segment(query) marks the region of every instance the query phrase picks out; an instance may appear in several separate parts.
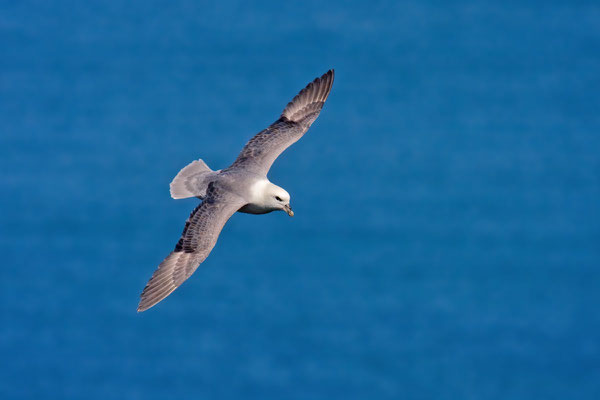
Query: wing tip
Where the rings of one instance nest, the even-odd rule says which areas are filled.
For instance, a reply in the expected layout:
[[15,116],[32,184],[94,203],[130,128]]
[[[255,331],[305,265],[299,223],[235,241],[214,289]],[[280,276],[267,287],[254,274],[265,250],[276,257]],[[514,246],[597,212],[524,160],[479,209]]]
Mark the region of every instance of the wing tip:
[[140,313],[145,311],[152,307],[154,305],[142,304],[144,303],[143,298],[138,305],[137,309],[137,313]]
[[[160,264],[153,274],[140,294],[140,301],[138,305],[137,312],[143,312],[156,305],[170,295],[179,285],[174,281],[173,272],[177,262],[183,253],[173,251],[169,254]],[[188,261],[187,257],[184,261]]]
[[145,297],[149,285],[147,285],[140,296],[141,298],[137,308],[137,312],[140,313],[145,311],[153,307],[162,301],[172,293],[178,286],[172,286],[165,290],[164,284],[157,292],[155,287],[154,290],[156,291],[147,294],[147,297]]
[[151,300],[147,297],[145,297],[145,294],[149,285],[147,285],[142,292],[140,296],[140,301],[137,308],[137,313],[140,313],[145,311],[151,308],[160,302],[161,299],[157,301],[155,300]]
[[159,303],[161,301],[157,301],[152,303],[142,304],[143,303],[143,299],[139,304],[136,311],[138,312],[136,313],[141,313],[153,307]]
[[312,81],[293,98],[291,102],[289,102],[280,116],[291,121],[297,122],[302,119],[311,107],[314,108],[316,102],[319,110],[327,99],[332,87],[335,75],[335,70],[332,68],[325,73]]

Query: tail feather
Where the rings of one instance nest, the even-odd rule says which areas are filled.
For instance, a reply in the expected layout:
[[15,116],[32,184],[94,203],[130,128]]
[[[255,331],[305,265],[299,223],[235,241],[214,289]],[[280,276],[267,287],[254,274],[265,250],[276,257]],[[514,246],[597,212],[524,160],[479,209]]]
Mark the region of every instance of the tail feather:
[[202,198],[205,196],[207,187],[211,177],[218,171],[212,171],[203,160],[199,159],[192,162],[182,169],[176,176],[170,184],[170,191],[172,199],[180,199],[192,197],[198,197]]

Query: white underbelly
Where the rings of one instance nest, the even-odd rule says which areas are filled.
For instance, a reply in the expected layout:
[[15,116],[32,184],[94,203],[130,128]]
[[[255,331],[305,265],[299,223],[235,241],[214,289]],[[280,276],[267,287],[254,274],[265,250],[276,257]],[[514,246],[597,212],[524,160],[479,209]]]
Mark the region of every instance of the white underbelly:
[[255,204],[247,204],[238,210],[238,212],[253,214],[264,214],[273,211],[272,209],[263,207],[259,205]]

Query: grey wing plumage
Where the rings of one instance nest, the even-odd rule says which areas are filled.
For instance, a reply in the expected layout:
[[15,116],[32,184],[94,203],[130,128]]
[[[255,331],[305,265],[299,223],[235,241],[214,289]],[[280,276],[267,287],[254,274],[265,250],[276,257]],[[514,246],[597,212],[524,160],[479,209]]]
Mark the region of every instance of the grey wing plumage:
[[275,159],[288,147],[301,138],[307,131],[318,116],[331,90],[334,79],[334,69],[329,71],[306,86],[284,109],[279,119],[270,126],[253,137],[245,146],[232,166],[246,169],[261,174],[266,175]]
[[181,237],[175,248],[158,267],[142,292],[138,312],[145,311],[165,298],[184,282],[208,256],[214,246],[225,223],[237,210],[245,204],[244,200],[236,195],[218,188],[215,182],[211,182],[208,187],[205,199],[191,214],[186,223]]

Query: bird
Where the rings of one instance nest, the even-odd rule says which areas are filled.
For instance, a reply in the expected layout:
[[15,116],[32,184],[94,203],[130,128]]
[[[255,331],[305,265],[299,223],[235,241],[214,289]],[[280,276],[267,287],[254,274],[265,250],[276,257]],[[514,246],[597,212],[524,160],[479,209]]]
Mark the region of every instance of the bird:
[[236,159],[229,167],[214,171],[201,159],[195,160],[181,170],[170,183],[170,194],[173,199],[196,198],[202,200],[191,213],[185,224],[182,234],[174,249],[159,265],[141,293],[137,312],[144,312],[163,300],[188,279],[205,260],[212,250],[225,223],[237,212],[253,214],[264,214],[276,211],[282,211],[293,217],[294,213],[290,204],[290,194],[284,189],[270,182],[267,175],[273,163],[280,154],[304,135],[319,115],[330,93],[334,79],[334,69],[330,70],[312,81],[289,102],[277,120],[268,127],[251,138],[243,148]]

